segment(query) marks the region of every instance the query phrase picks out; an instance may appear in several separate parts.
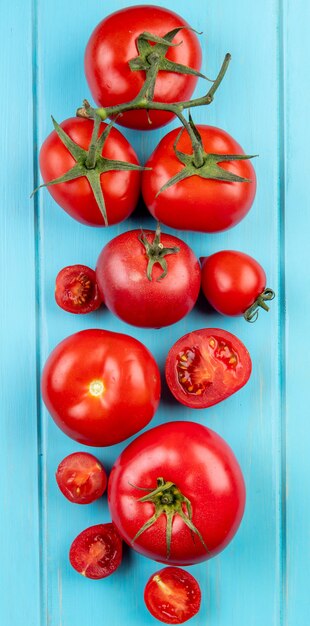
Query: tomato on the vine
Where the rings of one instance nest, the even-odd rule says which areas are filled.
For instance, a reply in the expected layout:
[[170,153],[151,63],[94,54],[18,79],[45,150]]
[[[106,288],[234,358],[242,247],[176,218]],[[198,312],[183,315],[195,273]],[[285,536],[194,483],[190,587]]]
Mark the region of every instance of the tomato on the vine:
[[127,335],[99,329],[89,329],[70,335],[56,346],[46,361],[42,376],[42,395],[47,408],[57,425],[70,437],[85,445],[96,446],[109,446],[124,440],[146,426],[152,418],[159,404],[160,392],[160,374],[157,364],[148,349],[139,341]]
[[84,452],[75,452],[64,458],[59,465],[56,472],[56,480],[59,488],[63,495],[71,502],[79,504],[89,504],[101,497],[106,489],[107,483],[107,476],[105,470],[100,462],[94,455]]
[[123,539],[133,548],[145,556],[164,563],[179,565],[190,565],[210,558],[222,550],[234,536],[242,519],[245,502],[245,488],[242,473],[234,454],[226,442],[212,430],[193,422],[171,422],[151,429],[139,436],[125,448],[113,466],[109,479],[108,494],[111,517]]
[[[140,56],[140,67],[149,66],[148,59],[154,44],[148,46],[147,36],[139,47],[137,39],[142,32],[163,37],[175,28],[182,28],[173,39],[173,45],[169,47],[165,56],[167,60],[199,70],[201,63],[201,48],[196,35],[185,20],[169,9],[150,5],[139,5],[124,8],[108,16],[97,25],[88,42],[85,55],[85,68],[86,76],[92,95],[99,106],[106,107],[130,101],[137,97],[144,83],[146,71],[131,68],[129,63]],[[154,101],[169,103],[187,100],[191,97],[197,82],[197,75],[177,73],[176,71],[160,70],[156,79]],[[138,110],[126,111],[117,119],[117,123],[127,127],[144,130],[155,129],[173,120],[174,114],[168,111]]]
[[122,558],[122,541],[115,527],[112,523],[93,525],[81,532],[74,540],[71,545],[69,555],[69,559],[72,566],[75,570],[84,576],[91,579],[102,579],[112,574],[120,566]]
[[145,604],[152,615],[159,620],[167,624],[179,624],[183,623],[198,613],[201,602],[201,591],[197,581],[188,571],[175,567],[165,567],[152,575],[145,586],[144,595]]
[[[164,136],[145,165],[150,170],[144,170],[142,177],[142,192],[145,203],[152,215],[163,224],[173,228],[205,232],[217,232],[230,228],[242,220],[251,208],[256,193],[256,178],[253,166],[238,143],[225,131],[216,127],[197,125],[205,153],[205,160],[201,170],[192,164],[191,169],[192,174],[168,186],[169,181],[185,170],[185,165],[177,156],[175,148],[187,158],[194,153],[189,135],[185,130],[179,137],[180,129],[174,129]],[[242,179],[229,181],[220,179],[226,172]],[[222,163],[220,155],[225,155],[225,159]],[[229,154],[233,159],[228,159]]]
[[55,287],[55,299],[59,307],[68,312],[76,314],[85,314],[93,311],[99,308],[102,302],[102,298],[99,292],[96,277],[95,271],[87,266],[78,264],[62,268],[56,276]]
[[185,316],[193,307],[198,297],[200,286],[200,268],[198,260],[189,246],[177,237],[166,233],[161,233],[158,225],[156,232],[150,231],[132,230],[119,235],[106,244],[97,260],[96,277],[100,292],[107,306],[113,313],[126,322],[137,326],[158,328],[175,323]]
[[[116,128],[111,128],[102,148],[97,156],[97,166],[86,168],[87,152],[90,146],[94,127],[94,121],[80,118],[71,118],[66,120],[59,125],[54,121],[55,130],[46,138],[41,147],[39,159],[41,173],[50,193],[58,204],[72,217],[81,223],[93,226],[100,226],[116,224],[126,219],[134,210],[138,200],[140,189],[140,179],[141,175],[139,169],[113,169],[110,160],[137,167],[139,163],[134,150],[125,137]],[[49,185],[48,183],[65,175],[70,176],[70,170],[73,177],[67,181]],[[103,133],[108,127],[102,122],[99,127],[99,133]],[[103,196],[104,208],[99,209],[100,196]],[[61,130],[65,131],[66,136],[62,134]]]
[[223,250],[202,259],[202,289],[206,298],[213,308],[223,315],[236,316],[244,316],[247,321],[255,321],[260,307],[268,311],[269,307],[266,302],[273,299],[275,294],[270,288],[266,288],[266,275],[264,269],[253,257],[241,252],[229,250]]
[[183,336],[173,345],[168,354],[166,361],[165,371],[167,383],[171,392],[178,401],[186,406],[193,408],[207,408],[227,398],[244,386],[250,377],[252,367],[250,355],[243,343],[234,335],[221,329],[211,328],[195,330]]

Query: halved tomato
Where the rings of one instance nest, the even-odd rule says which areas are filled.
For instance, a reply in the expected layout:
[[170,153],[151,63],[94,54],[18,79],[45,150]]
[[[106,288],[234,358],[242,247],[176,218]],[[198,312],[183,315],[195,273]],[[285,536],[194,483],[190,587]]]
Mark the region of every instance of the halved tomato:
[[102,298],[99,293],[95,271],[87,266],[79,264],[67,266],[60,270],[56,277],[55,292],[55,300],[59,307],[68,312],[76,314],[85,314],[93,311],[99,308],[102,302]]
[[180,338],[172,347],[167,356],[165,372],[168,386],[176,399],[183,404],[192,408],[207,408],[225,399],[237,391],[246,384],[250,376],[252,367],[251,359],[248,351],[242,342],[234,335],[221,329],[211,328],[196,330]]
[[106,489],[107,483],[107,475],[104,468],[98,459],[93,455],[86,452],[75,452],[65,457],[58,466],[56,473],[56,480],[60,490],[65,497],[71,502],[79,504],[89,504],[101,497]]
[[198,582],[190,573],[183,569],[176,567],[165,567],[151,576],[146,585],[144,593],[145,604],[152,615],[157,619],[166,624],[181,624],[188,620],[198,613],[201,602],[201,591]]
[[74,540],[71,545],[69,553],[69,559],[72,566],[75,570],[87,578],[96,579],[104,578],[110,575],[120,566],[122,559],[122,541],[113,523],[106,523],[92,526],[82,531]]

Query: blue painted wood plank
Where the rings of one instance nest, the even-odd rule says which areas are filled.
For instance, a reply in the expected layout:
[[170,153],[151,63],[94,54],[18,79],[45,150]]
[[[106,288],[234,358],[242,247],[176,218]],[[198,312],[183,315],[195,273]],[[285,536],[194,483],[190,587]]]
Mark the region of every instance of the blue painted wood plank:
[[309,521],[310,501],[309,440],[310,433],[308,402],[308,365],[309,343],[308,337],[309,281],[308,275],[309,261],[309,237],[310,225],[307,152],[310,140],[309,121],[309,72],[308,68],[309,40],[307,33],[310,16],[310,3],[296,3],[285,0],[283,14],[283,97],[285,104],[283,120],[283,227],[285,231],[285,253],[282,260],[285,271],[283,278],[286,296],[283,311],[283,342],[286,348],[286,382],[283,394],[283,421],[285,439],[283,449],[286,477],[286,583],[283,590],[285,623],[289,626],[301,626],[307,623],[310,609],[309,587],[310,529]]
[[9,4],[0,3],[0,33],[1,47],[0,64],[1,86],[1,128],[0,227],[1,236],[0,261],[2,280],[2,292],[0,338],[0,415],[0,454],[2,471],[0,517],[1,581],[0,624],[18,626],[26,622],[30,626],[37,626],[40,622],[40,597],[38,475],[39,451],[37,437],[36,323],[35,274],[35,221],[33,205],[29,197],[34,185],[33,174],[33,123],[32,76],[36,58],[32,56],[32,1],[25,0]]

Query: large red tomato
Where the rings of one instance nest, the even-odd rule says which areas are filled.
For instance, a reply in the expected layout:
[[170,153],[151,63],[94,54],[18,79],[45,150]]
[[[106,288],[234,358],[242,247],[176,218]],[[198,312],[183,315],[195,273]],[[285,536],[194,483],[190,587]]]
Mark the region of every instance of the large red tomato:
[[[139,197],[141,172],[137,170],[123,171],[110,170],[100,174],[100,184],[105,203],[108,225],[119,223],[128,217],[135,208]],[[47,187],[54,199],[67,213],[80,222],[94,226],[105,226],[104,219],[96,200],[89,181],[85,175],[72,180]],[[54,130],[46,139],[41,147],[39,160],[41,172],[45,183],[57,178],[68,172],[77,162]],[[112,128],[102,150],[102,156],[109,159],[132,163],[136,165],[140,164],[132,147],[125,137],[117,129]],[[92,120],[77,118],[70,118],[61,123],[61,127],[77,145],[87,151],[90,145],[94,124]],[[104,122],[100,126],[100,135],[107,126]]]
[[[144,82],[146,71],[132,71],[129,62],[138,56],[137,39],[140,34],[146,32],[162,37],[175,28],[184,27],[173,39],[174,46],[168,48],[166,59],[199,70],[201,65],[201,51],[198,39],[185,20],[170,10],[160,7],[148,5],[139,5],[120,10],[110,15],[100,22],[93,32],[87,45],[85,57],[85,70],[88,83],[94,99],[99,106],[106,107],[131,101],[139,94]],[[156,101],[169,103],[190,99],[197,81],[197,76],[161,70],[157,76],[154,97]],[[116,122],[127,127],[147,130],[157,128],[166,124],[174,117],[173,113],[165,111],[149,111],[149,117],[145,110],[135,110],[124,113]]]
[[42,395],[47,408],[57,425],[70,437],[85,445],[98,446],[108,446],[119,442],[134,434],[147,425],[158,407],[160,395],[160,374],[154,358],[144,345],[134,338],[123,334],[97,329],[90,329],[73,334],[57,345],[50,355],[43,369],[42,382]]
[[137,326],[158,328],[175,323],[185,316],[193,307],[198,297],[200,286],[200,268],[198,260],[189,246],[177,237],[166,233],[159,234],[159,228],[156,232],[152,231],[133,230],[121,234],[110,241],[103,249],[97,261],[96,278],[98,286],[107,307],[116,315],[126,322]]
[[[178,229],[206,232],[215,232],[227,229],[235,225],[243,219],[250,209],[254,200],[256,189],[256,178],[254,168],[249,160],[234,160],[222,162],[218,158],[218,165],[223,169],[252,182],[230,182],[199,177],[199,168],[193,167],[194,175],[177,182],[160,193],[162,187],[185,167],[176,155],[174,145],[180,132],[179,128],[171,131],[162,139],[146,163],[146,167],[152,169],[143,171],[142,180],[142,191],[145,202],[152,215],[163,224]],[[215,127],[197,125],[206,154],[217,155],[244,155],[243,151],[239,144],[225,131]],[[193,149],[188,132],[183,132],[177,143],[177,150],[191,156]]]
[[212,430],[194,422],[176,422],[165,424],[149,430],[138,437],[123,451],[115,463],[109,478],[108,492],[109,504],[112,519],[122,537],[126,542],[143,555],[161,562],[179,565],[190,565],[210,558],[222,550],[234,536],[242,519],[245,502],[245,488],[242,473],[234,454],[226,442]]

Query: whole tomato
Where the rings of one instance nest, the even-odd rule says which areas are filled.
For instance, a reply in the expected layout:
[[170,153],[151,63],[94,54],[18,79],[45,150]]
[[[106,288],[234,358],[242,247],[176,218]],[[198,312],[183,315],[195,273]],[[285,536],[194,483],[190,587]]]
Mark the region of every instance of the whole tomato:
[[[126,219],[133,211],[139,198],[141,173],[137,170],[114,170],[96,173],[96,167],[91,170],[84,168],[84,174],[70,181],[51,185],[47,187],[54,200],[72,217],[81,223],[93,226],[100,226],[116,224]],[[44,182],[47,183],[65,174],[76,165],[76,160],[60,138],[55,129],[46,139],[42,145],[39,158],[40,168]],[[112,127],[102,149],[101,153],[104,158],[128,163],[138,166],[139,162],[133,148],[124,136],[116,129]],[[74,143],[85,151],[89,150],[94,124],[92,120],[77,118],[71,118],[64,121],[60,126]],[[107,225],[100,209],[89,181],[85,176],[91,171],[91,177],[98,177],[98,185],[101,189],[106,209]],[[101,134],[108,126],[102,122],[98,130]],[[85,161],[87,155],[86,151],[83,157]]]
[[[193,174],[161,191],[162,187],[171,179],[182,171],[185,166],[174,151],[177,143],[177,150],[191,156],[193,152],[191,141],[187,132],[183,132],[179,137],[180,128],[173,130],[163,137],[148,160],[146,166],[151,170],[144,170],[142,177],[142,191],[144,200],[149,210],[154,217],[165,225],[179,229],[206,232],[218,232],[229,228],[235,225],[243,219],[250,209],[254,200],[256,191],[256,178],[254,168],[249,160],[226,160],[222,162],[216,159],[221,171],[216,168],[215,175],[221,174],[223,170],[248,180],[248,182],[227,181],[204,177],[206,173],[201,170],[201,177],[199,168],[192,167]],[[242,148],[228,133],[221,129],[215,127],[198,125],[198,129],[206,155],[212,155],[244,155]],[[214,173],[214,163],[208,173]]]
[[160,392],[160,376],[158,367],[152,355],[143,344],[128,335],[97,329],[91,329],[78,332],[68,337],[58,344],[47,359],[42,376],[42,396],[49,412],[58,426],[70,437],[83,444],[93,446],[108,446],[124,440],[146,426],[152,418],[159,404]]
[[149,430],[138,437],[123,451],[113,466],[109,479],[108,492],[110,512],[114,523],[123,539],[133,548],[145,556],[170,565],[190,565],[211,558],[223,549],[234,536],[242,519],[245,503],[245,485],[240,467],[232,451],[226,442],[212,430],[194,422],[172,422]]
[[99,289],[107,307],[116,315],[126,322],[137,326],[158,328],[175,323],[185,316],[193,307],[198,297],[200,286],[200,268],[198,260],[189,246],[178,238],[172,235],[160,232],[159,226],[156,231],[148,231],[134,230],[123,233],[110,241],[103,249],[97,261],[96,278]]
[[[201,64],[201,49],[197,37],[185,20],[170,10],[152,5],[139,5],[122,9],[108,16],[99,23],[92,34],[87,45],[85,56],[85,73],[93,97],[99,106],[106,107],[131,101],[138,95],[144,83],[146,72],[142,70],[132,70],[128,63],[139,56],[137,44],[138,36],[145,32],[162,37],[176,28],[184,27],[173,39],[173,45],[167,49],[166,58],[175,63],[185,65],[199,71]],[[158,73],[155,86],[154,101],[169,103],[190,99],[197,82],[197,76],[179,73],[165,70]],[[157,111],[134,110],[124,113],[117,119],[117,123],[130,128],[145,130],[161,127],[173,119],[174,114],[166,111]],[[145,40],[144,48],[148,45]]]
[[266,274],[261,265],[252,257],[239,251],[223,250],[202,259],[202,289],[205,296],[213,308],[223,315],[236,316],[243,315],[247,321],[253,321],[257,319],[259,307],[269,310],[266,300],[272,300],[275,294],[270,288],[266,288]]

